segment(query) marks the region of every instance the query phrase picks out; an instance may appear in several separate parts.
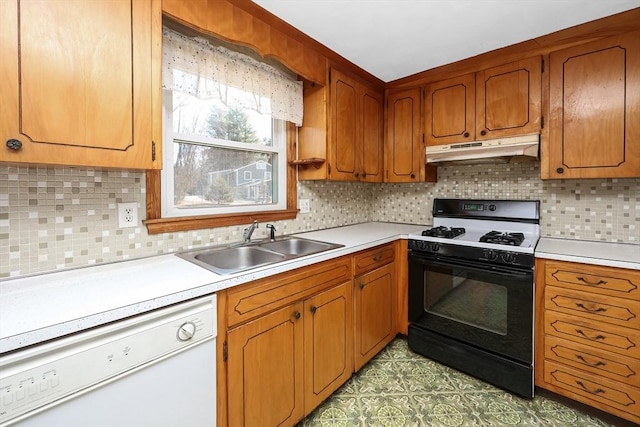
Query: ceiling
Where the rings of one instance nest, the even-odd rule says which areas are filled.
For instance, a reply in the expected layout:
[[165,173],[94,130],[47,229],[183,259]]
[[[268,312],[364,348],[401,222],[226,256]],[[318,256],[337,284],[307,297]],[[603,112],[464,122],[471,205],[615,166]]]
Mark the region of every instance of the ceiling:
[[640,0],[252,0],[256,3],[383,81],[388,82],[419,72],[550,33],[562,29],[635,8],[640,7]]

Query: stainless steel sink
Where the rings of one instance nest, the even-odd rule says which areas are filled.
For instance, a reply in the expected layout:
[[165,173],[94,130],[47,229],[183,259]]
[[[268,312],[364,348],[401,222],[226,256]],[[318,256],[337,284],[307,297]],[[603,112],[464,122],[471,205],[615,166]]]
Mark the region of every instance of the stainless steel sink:
[[287,255],[293,255],[302,256],[320,252],[335,248],[336,246],[330,243],[316,241],[298,238],[287,238],[287,239],[259,244],[259,247],[264,248]]
[[272,241],[247,243],[239,246],[226,246],[179,253],[176,255],[182,258],[222,275],[232,274],[308,255],[322,252],[344,246],[343,245],[293,237],[287,237],[279,240]]

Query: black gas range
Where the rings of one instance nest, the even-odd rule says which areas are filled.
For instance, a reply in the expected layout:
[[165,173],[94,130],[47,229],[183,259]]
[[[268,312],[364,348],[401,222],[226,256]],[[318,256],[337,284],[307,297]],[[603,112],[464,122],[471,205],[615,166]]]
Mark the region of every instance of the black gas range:
[[440,199],[435,199],[433,207],[433,227],[409,236],[409,345],[414,351],[526,397],[533,397],[533,311],[534,301],[533,284],[534,250],[539,238],[539,201]]

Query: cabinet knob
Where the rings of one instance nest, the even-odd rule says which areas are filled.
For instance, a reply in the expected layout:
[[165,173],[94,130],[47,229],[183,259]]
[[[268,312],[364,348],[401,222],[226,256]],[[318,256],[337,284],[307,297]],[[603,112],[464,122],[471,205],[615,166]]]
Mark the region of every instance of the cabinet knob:
[[359,177],[359,173],[357,172],[354,173],[354,174],[356,178]]
[[6,141],[6,146],[11,150],[15,151],[19,151],[22,147],[22,143],[20,140],[14,139],[10,139]]
[[485,130],[483,130],[479,133],[483,136],[485,136],[487,133],[487,131]]
[[301,315],[302,314],[298,311],[295,311],[294,314],[294,318],[296,319],[300,319]]
[[468,132],[466,132],[462,135],[466,138],[470,136],[470,133]]
[[564,171],[565,170],[561,167],[560,167],[556,169],[556,171],[558,174],[562,174]]
[[367,174],[366,173],[362,173],[362,178],[366,178]]
[[362,283],[361,284],[360,282],[359,287],[361,290],[364,288],[364,284]]
[[410,175],[411,179],[415,179],[415,174],[413,173]]
[[314,314],[315,314],[316,310],[317,312],[317,308],[316,306],[312,306],[310,309],[311,313]]

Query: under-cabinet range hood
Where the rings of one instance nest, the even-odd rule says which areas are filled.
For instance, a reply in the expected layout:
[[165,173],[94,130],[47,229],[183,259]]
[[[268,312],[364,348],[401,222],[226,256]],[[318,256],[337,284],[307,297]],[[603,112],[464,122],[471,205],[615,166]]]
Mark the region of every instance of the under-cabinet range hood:
[[463,164],[508,162],[517,159],[524,159],[533,160],[538,158],[539,148],[539,134],[531,134],[527,135],[481,141],[444,145],[426,146],[426,164],[438,164],[452,162]]

